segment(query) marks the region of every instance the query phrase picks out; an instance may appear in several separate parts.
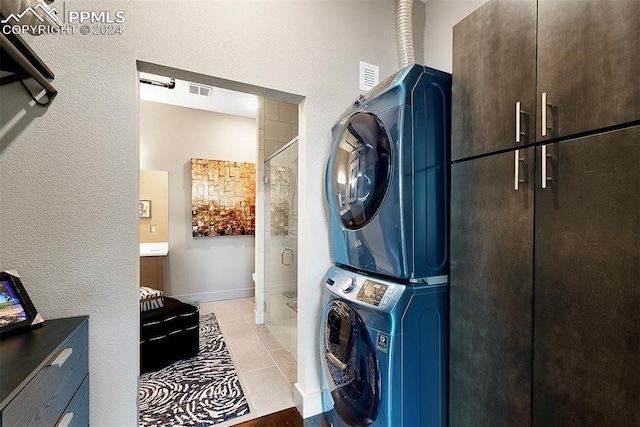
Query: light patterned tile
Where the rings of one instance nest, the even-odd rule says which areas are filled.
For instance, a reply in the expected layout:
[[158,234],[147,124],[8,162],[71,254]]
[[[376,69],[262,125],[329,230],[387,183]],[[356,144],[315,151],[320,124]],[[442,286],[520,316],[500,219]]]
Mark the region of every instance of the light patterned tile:
[[286,142],[290,141],[292,137],[291,132],[292,125],[289,123],[280,122],[272,120],[265,120],[265,140],[274,140],[282,142]]
[[275,366],[275,363],[263,346],[257,336],[254,335],[254,337],[249,339],[234,341],[230,341],[229,344],[233,351],[234,362],[240,371],[244,374],[249,373],[253,371]]
[[278,116],[278,121],[290,123],[298,123],[298,105],[283,102],[279,102],[278,105],[279,109]]
[[281,349],[273,350],[269,352],[272,358],[275,362],[278,367],[291,386],[297,381],[297,364],[293,358],[286,349],[282,348]]
[[233,324],[225,326],[222,332],[226,343],[234,348],[236,345],[244,342],[253,340],[254,343],[259,344],[255,341],[257,337],[256,333],[246,321],[245,318],[245,322]]
[[282,375],[277,367],[273,366],[268,368],[246,373],[243,374],[250,394],[255,404],[257,412],[261,415],[264,415],[279,411],[294,406],[293,395],[293,391],[286,379]]
[[238,423],[294,406],[292,385],[296,378],[297,364],[265,325],[254,325],[253,317],[249,318],[247,314],[255,305],[256,297],[238,299],[205,303],[201,303],[201,312],[206,313],[210,310],[216,313],[226,342],[238,374],[251,411],[249,415],[216,425],[222,427],[232,426]]
[[253,324],[252,327],[265,348],[268,350],[273,350],[282,348],[282,344],[273,334],[266,325],[257,325]]
[[264,103],[265,117],[264,115],[265,120],[272,120],[277,121],[278,119],[278,101],[273,100],[271,99],[265,98]]
[[265,159],[267,158],[277,151],[279,147],[278,145],[278,141],[270,140],[265,140]]
[[242,315],[238,311],[238,307],[223,308],[215,308],[214,306],[213,312],[214,312],[223,331],[227,326],[232,325],[246,323],[246,321]]

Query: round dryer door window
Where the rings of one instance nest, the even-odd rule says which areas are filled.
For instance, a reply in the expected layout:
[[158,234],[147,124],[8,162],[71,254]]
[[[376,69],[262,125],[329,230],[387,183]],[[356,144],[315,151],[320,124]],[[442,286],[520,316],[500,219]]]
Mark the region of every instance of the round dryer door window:
[[387,131],[382,122],[374,115],[370,113],[357,113],[350,117],[344,127],[344,131],[339,141],[334,141],[328,173],[327,190],[332,209],[338,214],[343,225],[347,229],[358,229],[367,224],[376,214],[382,203],[390,183],[391,161],[392,156],[390,139]]
[[324,334],[325,372],[333,400],[335,410],[344,421],[350,425],[367,426],[375,421],[379,412],[380,398],[380,377],[377,359],[373,344],[363,320],[353,309],[350,305],[338,300],[331,302],[327,312],[324,324]]

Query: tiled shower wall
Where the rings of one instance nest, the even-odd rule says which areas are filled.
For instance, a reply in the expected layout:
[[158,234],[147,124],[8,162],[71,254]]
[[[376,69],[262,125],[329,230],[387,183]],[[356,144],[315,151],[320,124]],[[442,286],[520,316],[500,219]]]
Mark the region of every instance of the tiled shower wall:
[[256,323],[263,323],[264,319],[263,314],[264,301],[265,243],[266,235],[269,231],[265,218],[267,217],[267,209],[265,205],[265,186],[264,181],[265,167],[264,160],[284,146],[298,135],[298,108],[297,104],[291,104],[267,98],[259,97],[259,108],[257,124],[258,142],[258,150],[256,174],[257,187],[256,192],[256,234],[255,257],[255,277]]

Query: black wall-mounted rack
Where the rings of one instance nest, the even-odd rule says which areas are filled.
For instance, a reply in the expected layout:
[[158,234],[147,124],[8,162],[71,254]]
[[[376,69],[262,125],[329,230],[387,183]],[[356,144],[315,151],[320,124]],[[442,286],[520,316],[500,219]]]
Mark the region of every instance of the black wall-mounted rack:
[[[20,35],[14,34],[9,31],[0,31],[0,70],[10,74],[0,75],[0,86],[9,83],[31,77],[39,83],[44,88],[49,99],[53,99],[57,93],[56,89],[52,86],[48,79],[54,79],[54,74],[39,57],[29,46]],[[7,23],[1,25],[1,30],[10,25]],[[0,14],[0,20],[5,18]]]

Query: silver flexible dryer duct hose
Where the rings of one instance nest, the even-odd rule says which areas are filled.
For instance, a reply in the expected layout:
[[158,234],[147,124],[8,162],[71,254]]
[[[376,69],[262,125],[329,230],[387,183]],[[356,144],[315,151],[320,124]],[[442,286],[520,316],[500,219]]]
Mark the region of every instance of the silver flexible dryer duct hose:
[[412,18],[412,12],[413,0],[397,0],[396,23],[396,32],[400,69],[415,64],[415,56],[413,39]]

